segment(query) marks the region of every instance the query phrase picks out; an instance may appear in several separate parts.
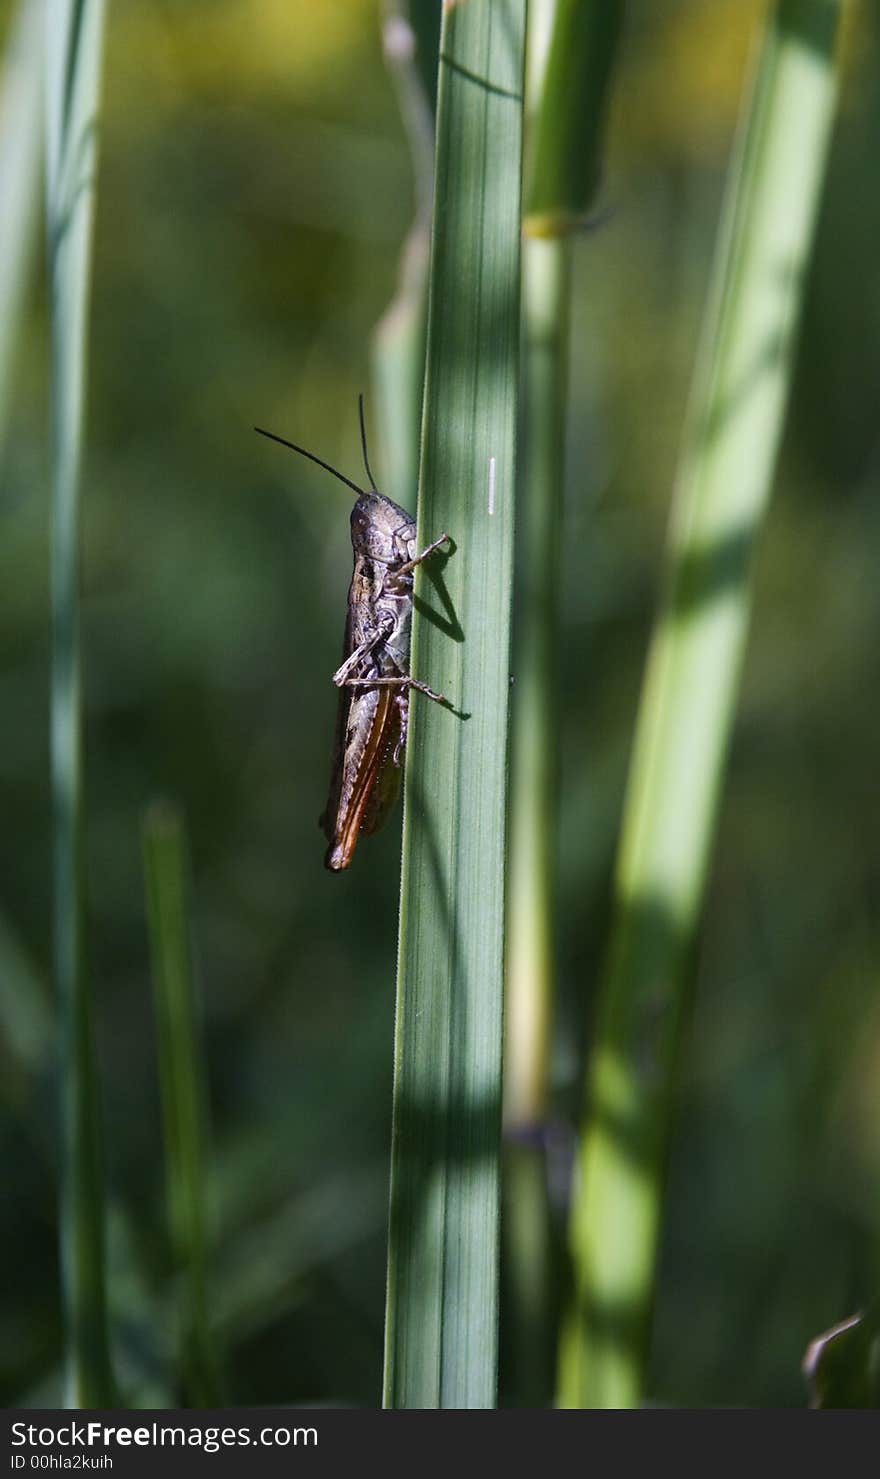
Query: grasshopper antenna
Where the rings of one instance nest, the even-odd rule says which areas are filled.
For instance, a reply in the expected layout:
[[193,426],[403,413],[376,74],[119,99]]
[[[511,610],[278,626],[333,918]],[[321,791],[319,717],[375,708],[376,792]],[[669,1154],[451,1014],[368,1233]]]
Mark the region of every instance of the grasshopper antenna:
[[315,463],[330,473],[360,496],[365,496],[365,491],[330,464],[310,451],[268,430],[255,426],[254,430],[260,434],[302,455]]
[[363,458],[365,469],[369,478],[372,491],[377,492],[377,487],[370,466],[368,458],[365,426],[364,409],[364,400],[363,393],[360,393],[358,397],[359,416]]

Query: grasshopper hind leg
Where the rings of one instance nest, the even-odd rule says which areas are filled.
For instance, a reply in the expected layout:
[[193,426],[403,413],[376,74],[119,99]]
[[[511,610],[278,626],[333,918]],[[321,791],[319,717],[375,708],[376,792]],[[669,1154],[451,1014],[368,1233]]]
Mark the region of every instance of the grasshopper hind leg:
[[395,676],[389,677],[344,678],[344,686],[356,688],[372,688],[380,686],[392,686],[406,690],[417,690],[436,702],[445,704],[446,700],[443,694],[438,693],[425,683],[408,676]]
[[409,719],[409,692],[405,689],[395,695],[394,701],[398,711],[399,719],[399,732],[392,756],[393,764],[398,767],[401,765],[407,739]]

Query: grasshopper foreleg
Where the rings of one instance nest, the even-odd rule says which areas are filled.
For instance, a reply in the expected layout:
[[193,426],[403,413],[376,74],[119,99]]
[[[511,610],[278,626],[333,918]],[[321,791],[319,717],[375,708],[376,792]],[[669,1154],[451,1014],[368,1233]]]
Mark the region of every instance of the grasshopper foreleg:
[[398,576],[410,573],[417,566],[423,562],[446,543],[450,542],[450,536],[445,533],[429,545],[419,554],[404,564],[397,568],[394,575]]

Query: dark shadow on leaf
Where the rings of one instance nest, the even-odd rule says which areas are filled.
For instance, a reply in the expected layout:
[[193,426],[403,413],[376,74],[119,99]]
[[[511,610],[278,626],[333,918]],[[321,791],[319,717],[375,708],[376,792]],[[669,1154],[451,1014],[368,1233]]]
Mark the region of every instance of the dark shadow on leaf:
[[453,640],[460,643],[464,642],[464,633],[442,574],[448,559],[456,552],[457,544],[451,537],[448,546],[434,555],[430,561],[426,561],[424,567],[424,576],[431,583],[443,607],[445,618],[438,613],[422,596],[416,595],[414,602],[415,608],[423,618]]
[[473,72],[454,60],[447,53],[440,53],[440,59],[441,65],[476,85],[484,91],[493,95],[519,102],[521,102],[521,96],[518,92],[504,88]]
[[796,38],[804,46],[830,63],[833,53],[834,41],[841,10],[838,0],[783,0],[776,24],[781,33]]
[[671,607],[674,618],[688,618],[702,607],[742,587],[748,578],[749,560],[756,533],[754,525],[749,523],[701,549],[692,549],[677,562],[675,585]]
[[77,207],[82,197],[94,188],[95,182],[94,158],[98,137],[98,118],[96,114],[84,126],[76,144],[68,149],[66,157],[71,161],[63,169],[70,182],[65,188],[64,202],[58,213],[51,222],[49,230],[51,251],[53,258],[57,255],[65,236],[73,221]]
[[455,707],[451,700],[444,696],[437,705],[446,710],[457,718],[464,722],[468,721],[471,717],[471,711],[466,711]]

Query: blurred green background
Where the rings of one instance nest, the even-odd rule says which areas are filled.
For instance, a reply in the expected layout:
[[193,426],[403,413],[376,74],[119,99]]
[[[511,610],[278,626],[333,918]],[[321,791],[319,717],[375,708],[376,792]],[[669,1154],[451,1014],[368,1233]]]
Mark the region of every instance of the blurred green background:
[[[414,201],[410,162],[372,0],[110,0],[92,306],[89,444],[83,485],[89,922],[111,1211],[111,1311],[123,1388],[142,1402],[166,1400],[171,1328],[160,1121],[140,838],[143,807],[159,795],[178,799],[188,820],[212,1124],[213,1310],[227,1350],[227,1396],[235,1403],[379,1402],[400,820],[362,845],[349,875],[325,874],[317,818],[325,800],[350,557],[347,494],[326,475],[252,435],[254,421],[279,430],[359,477],[356,392],[367,390],[371,333],[391,298]],[[880,507],[878,477],[880,15],[871,4],[849,7],[844,82],[783,455],[758,567],[754,621],[696,973],[694,1016],[682,1065],[650,1383],[652,1398],[673,1404],[802,1404],[801,1356],[810,1337],[859,1306],[880,1286],[880,786]],[[734,122],[760,5],[749,0],[633,0],[615,84],[599,228],[583,237],[576,259],[563,607],[565,667],[561,828],[561,999],[553,1060],[561,1136],[578,1111],[585,1024],[606,933],[611,866],[647,636],[656,602],[665,524]],[[47,332],[42,257],[17,358],[12,420],[0,456],[0,816],[0,975],[4,1290],[0,1358],[6,1403],[59,1401],[60,1369],[49,924]],[[414,488],[385,489],[412,510]],[[371,460],[383,485],[377,430]]]

